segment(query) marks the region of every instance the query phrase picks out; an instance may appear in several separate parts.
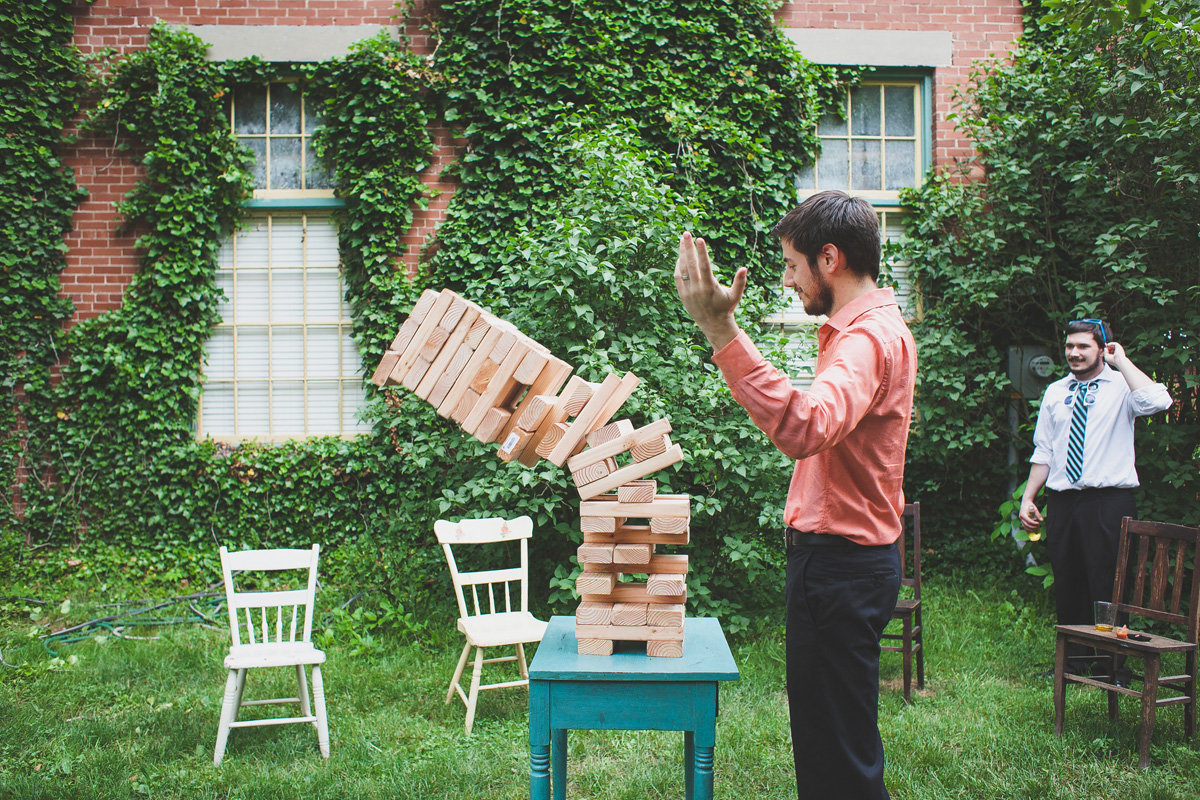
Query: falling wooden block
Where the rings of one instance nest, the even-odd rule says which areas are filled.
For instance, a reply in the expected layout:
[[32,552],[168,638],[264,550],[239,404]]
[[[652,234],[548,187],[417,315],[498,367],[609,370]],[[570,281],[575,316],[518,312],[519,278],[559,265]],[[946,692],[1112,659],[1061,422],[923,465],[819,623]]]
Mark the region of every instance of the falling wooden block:
[[629,450],[640,443],[661,435],[670,432],[671,426],[668,419],[663,418],[648,424],[630,433],[604,444],[584,450],[568,459],[566,466],[571,472],[591,463],[616,456]]
[[464,341],[472,350],[478,349],[486,335],[492,329],[494,318],[489,314],[479,316],[472,325]]
[[612,594],[618,583],[618,573],[585,571],[576,578],[576,591],[581,595],[607,595]]
[[450,417],[461,402],[464,394],[471,390],[471,385],[477,372],[488,358],[496,341],[503,335],[498,326],[491,325],[478,346],[474,349],[470,358],[451,388],[438,406],[437,411],[440,416]]
[[614,605],[609,603],[584,602],[579,604],[576,611],[576,618],[577,624],[594,625],[609,625],[613,614]]
[[543,439],[538,444],[534,451],[540,456],[548,458],[565,436],[569,428],[568,424],[563,422],[555,422],[549,426]]
[[665,434],[640,443],[630,449],[630,453],[634,460],[638,462],[648,461],[666,451],[671,445],[669,436]]
[[550,410],[554,405],[556,398],[550,395],[534,395],[523,406],[516,427],[528,431],[535,431]]
[[521,463],[527,466],[534,466],[541,456],[535,450],[549,432],[552,426],[565,420],[567,415],[564,406],[565,398],[569,396],[575,391],[579,384],[586,383],[579,375],[574,375],[569,378],[556,399],[555,404],[548,410],[534,435],[520,457]]
[[481,310],[471,304],[463,302],[463,314],[458,315],[458,321],[450,332],[444,346],[415,390],[415,394],[436,406],[438,401],[432,399],[437,393],[438,387],[445,385],[442,397],[462,371],[470,357],[473,349],[462,347],[466,336]]
[[551,463],[560,466],[581,447],[587,434],[606,423],[632,393],[641,380],[632,373],[627,373],[621,377],[610,374],[592,396],[569,427],[566,433],[549,455],[545,456]]
[[474,434],[477,439],[485,444],[495,441],[496,437],[503,428],[511,415],[509,411],[499,408],[491,408],[484,416]]
[[403,382],[405,376],[419,357],[426,343],[438,328],[441,318],[456,297],[455,293],[449,290],[443,290],[437,296],[425,317],[421,322],[394,368],[391,377],[398,383]]
[[685,577],[681,574],[672,574],[654,573],[649,575],[646,586],[647,593],[652,596],[678,596],[686,591]]
[[652,501],[657,493],[657,480],[634,480],[617,487],[617,494],[618,502],[625,503],[642,503]]
[[690,517],[655,517],[650,519],[649,527],[652,533],[678,534],[687,531],[689,527],[690,521]]
[[612,640],[594,639],[577,639],[577,652],[581,655],[612,655],[614,650],[614,644]]
[[599,385],[591,382],[582,381],[573,387],[571,392],[563,397],[564,402],[563,407],[567,415],[572,417],[577,416],[591,398]]
[[[473,354],[473,350],[464,342],[458,348],[446,366],[441,376],[439,376],[425,399],[436,408],[440,405],[460,375]],[[418,385],[418,395],[422,387]]]
[[513,374],[514,379],[526,385],[532,385],[540,375],[542,371],[549,362],[549,354],[538,349],[529,348]]
[[646,644],[646,655],[649,657],[668,657],[681,658],[683,655],[683,643],[682,638],[676,639],[648,640]]
[[473,379],[469,388],[479,394],[483,394],[492,378],[498,370],[501,365],[490,356],[489,358],[482,362]]
[[518,421],[536,397],[554,397],[571,376],[572,366],[548,354],[547,362],[534,382],[530,384],[527,391],[514,410],[514,415],[499,438],[504,439],[518,427],[534,432],[534,436],[522,440],[515,450],[515,457],[522,458],[528,449],[531,460],[530,466],[539,459],[534,450],[537,442],[537,432],[542,422],[528,426],[520,426]]
[[655,548],[652,544],[640,543],[621,543],[613,545],[613,562],[630,565],[649,565]]
[[528,431],[517,429],[509,433],[502,443],[498,451],[498,456],[505,462],[511,461],[517,458],[534,435],[533,431]]
[[439,354],[450,335],[451,331],[438,324],[432,331],[422,347],[420,353],[420,357],[431,363]]
[[402,380],[402,385],[407,389],[411,391],[415,389],[427,372],[432,362],[423,356],[419,356],[414,362]]
[[462,423],[475,407],[479,399],[479,395],[472,390],[468,389],[460,398],[458,404],[450,416],[455,422]]
[[660,603],[654,603],[647,606],[647,624],[664,627],[684,626],[685,608],[684,604]]
[[407,348],[418,328],[425,319],[439,296],[439,292],[432,290],[425,290],[418,299],[408,317],[401,326],[389,349],[402,354]]
[[392,350],[388,350],[383,355],[372,376],[372,383],[379,387],[383,387],[386,383],[389,375],[400,357],[400,353]]
[[[618,626],[646,626],[648,618],[648,604],[638,603],[615,603],[610,606],[608,618],[610,624]],[[580,618],[577,613],[577,624],[596,624]]]
[[474,304],[460,297],[455,297],[450,306],[443,315],[438,326],[450,332],[455,329],[465,314]]
[[[682,448],[678,445],[674,445],[663,453],[643,461],[636,461],[632,464],[618,469],[596,481],[576,488],[581,498],[586,500],[616,489],[632,480],[638,479],[683,460]],[[595,465],[590,465],[581,469],[583,471]]]
[[572,479],[577,486],[582,486],[594,483],[601,480],[611,474],[616,468],[616,464],[611,460],[607,460],[585,466],[581,470],[572,473]]
[[581,564],[612,564],[614,557],[614,544],[607,544],[584,543],[577,548],[577,561]]
[[634,426],[628,418],[611,422],[593,431],[587,435],[587,447],[595,447],[620,438],[633,432]]

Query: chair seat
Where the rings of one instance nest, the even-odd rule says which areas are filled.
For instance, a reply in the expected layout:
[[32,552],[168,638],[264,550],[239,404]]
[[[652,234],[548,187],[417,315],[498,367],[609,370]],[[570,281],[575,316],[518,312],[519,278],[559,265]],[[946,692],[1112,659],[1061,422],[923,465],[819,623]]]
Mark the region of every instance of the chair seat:
[[1056,625],[1055,629],[1059,635],[1097,647],[1116,648],[1142,652],[1186,652],[1198,649],[1196,644],[1167,637],[1150,634],[1148,642],[1117,638],[1114,632],[1097,630],[1093,625]]
[[238,669],[279,666],[322,664],[326,659],[324,652],[315,648],[310,642],[283,642],[279,643],[250,644],[231,646],[228,654],[224,660],[225,669]]
[[493,647],[524,643],[540,642],[548,623],[537,619],[530,612],[506,612],[501,613],[459,618],[457,627],[466,637],[470,645],[481,647]]
[[910,598],[901,598],[897,600],[893,615],[911,615],[921,606],[921,600]]

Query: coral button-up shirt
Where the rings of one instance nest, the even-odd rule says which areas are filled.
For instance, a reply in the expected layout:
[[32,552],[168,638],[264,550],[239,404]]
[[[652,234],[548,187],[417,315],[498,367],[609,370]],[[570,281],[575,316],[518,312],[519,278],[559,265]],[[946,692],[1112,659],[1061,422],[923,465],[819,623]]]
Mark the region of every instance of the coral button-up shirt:
[[820,327],[818,357],[814,380],[808,391],[801,391],[766,361],[744,331],[713,356],[734,396],[780,451],[797,461],[788,491],[784,523],[800,531],[840,535],[864,546],[890,544],[900,536],[904,501],[902,483],[917,364],[915,341],[903,320],[891,289],[874,289],[848,302]]

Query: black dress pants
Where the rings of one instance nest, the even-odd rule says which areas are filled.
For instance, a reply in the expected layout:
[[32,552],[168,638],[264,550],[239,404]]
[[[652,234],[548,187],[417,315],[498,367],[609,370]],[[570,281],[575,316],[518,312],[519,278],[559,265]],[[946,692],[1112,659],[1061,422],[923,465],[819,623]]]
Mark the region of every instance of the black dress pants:
[[786,587],[786,673],[798,797],[802,800],[884,800],[890,797],[883,782],[884,752],[878,726],[878,672],[881,635],[892,615],[899,591],[900,563],[896,545],[881,547],[847,546],[792,546],[788,548]]

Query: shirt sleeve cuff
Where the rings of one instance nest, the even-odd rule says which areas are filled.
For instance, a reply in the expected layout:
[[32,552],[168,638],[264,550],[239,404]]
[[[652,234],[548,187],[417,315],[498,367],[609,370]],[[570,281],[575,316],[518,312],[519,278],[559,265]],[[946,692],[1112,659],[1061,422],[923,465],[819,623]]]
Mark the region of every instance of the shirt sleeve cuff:
[[755,367],[765,360],[760,352],[744,331],[739,331],[736,337],[729,343],[713,354],[712,359],[721,371],[725,379],[731,386],[741,380]]

